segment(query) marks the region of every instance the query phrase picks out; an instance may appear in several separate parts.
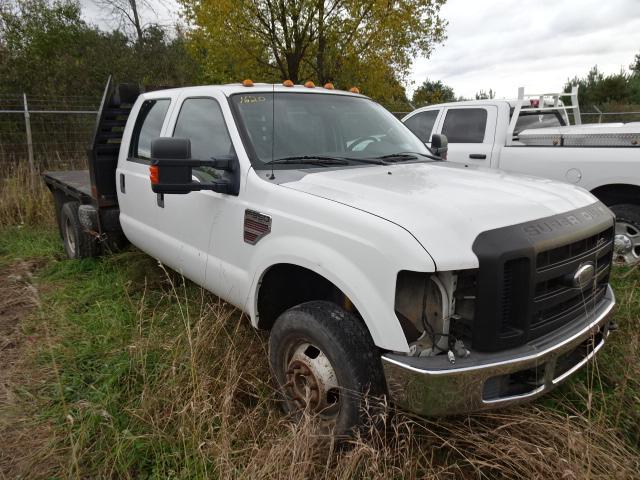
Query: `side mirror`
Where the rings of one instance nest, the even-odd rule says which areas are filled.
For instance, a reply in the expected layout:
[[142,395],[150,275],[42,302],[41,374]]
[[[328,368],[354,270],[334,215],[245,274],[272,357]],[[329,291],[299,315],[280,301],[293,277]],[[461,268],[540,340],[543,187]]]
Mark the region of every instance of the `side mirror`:
[[[149,168],[151,185],[153,193],[168,194],[186,194],[193,191],[208,190],[224,193],[237,195],[239,184],[235,157],[231,156],[219,159],[205,160],[191,159],[191,139],[164,137],[153,139],[151,145],[151,164]],[[207,166],[233,173],[229,177],[213,183],[201,183],[192,181],[192,168]]]
[[435,155],[440,156],[443,160],[447,160],[448,144],[448,140],[445,135],[437,134],[432,135],[430,151]]

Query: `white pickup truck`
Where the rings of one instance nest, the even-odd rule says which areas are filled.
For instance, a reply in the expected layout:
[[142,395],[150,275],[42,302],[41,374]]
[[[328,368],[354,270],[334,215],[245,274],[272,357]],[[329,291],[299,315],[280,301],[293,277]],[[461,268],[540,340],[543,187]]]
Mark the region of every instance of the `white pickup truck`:
[[[505,171],[543,177],[572,183],[588,190],[610,208],[617,215],[615,246],[615,259],[621,263],[632,264],[640,261],[640,123],[594,124],[582,125],[576,86],[571,93],[525,94],[523,87],[515,100],[481,100],[432,105],[413,111],[402,120],[421,140],[428,143],[432,134],[445,134],[449,140],[448,160],[466,165],[501,169]],[[571,103],[564,107],[561,99],[564,95],[571,98]],[[570,125],[567,109],[573,110],[574,125]]]
[[[506,174],[499,171],[478,171],[440,159],[383,107],[357,93],[307,86],[254,84],[248,80],[242,84],[161,90],[139,94],[134,87],[107,85],[86,171],[47,172],[43,177],[54,195],[61,236],[70,258],[93,256],[122,245],[126,240],[246,313],[255,327],[269,331],[269,361],[286,409],[295,415],[308,408],[338,434],[348,433],[361,422],[365,394],[387,395],[393,403],[423,415],[440,415],[500,407],[535,399],[560,383],[592,358],[608,338],[614,296],[608,283],[613,253],[614,215],[587,191],[565,183]],[[433,137],[434,146],[444,152],[444,138]]]

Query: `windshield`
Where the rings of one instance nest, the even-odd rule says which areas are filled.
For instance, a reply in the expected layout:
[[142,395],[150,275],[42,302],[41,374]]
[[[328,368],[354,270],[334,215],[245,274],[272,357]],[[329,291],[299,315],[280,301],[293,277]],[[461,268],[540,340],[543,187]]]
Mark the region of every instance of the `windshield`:
[[[311,159],[315,157],[330,157],[350,159],[367,159],[407,152],[429,155],[429,151],[421,141],[397,119],[381,106],[369,99],[336,94],[262,93],[252,94],[236,94],[229,97],[250,142],[249,149],[255,168],[271,168],[274,162],[281,168],[300,168],[301,164],[294,163],[291,159],[302,158],[310,161],[305,166],[318,166]],[[334,163],[333,165],[348,165],[354,162]],[[277,162],[288,158],[288,163]]]

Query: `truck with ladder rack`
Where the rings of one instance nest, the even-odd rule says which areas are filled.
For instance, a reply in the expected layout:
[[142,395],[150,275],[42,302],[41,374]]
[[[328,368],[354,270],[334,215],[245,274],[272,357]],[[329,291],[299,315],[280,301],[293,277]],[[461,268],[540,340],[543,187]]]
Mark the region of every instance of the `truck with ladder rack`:
[[[615,259],[620,263],[630,265],[640,261],[640,122],[583,124],[578,101],[578,87],[567,93],[525,94],[524,88],[519,88],[517,100],[491,99],[432,105],[418,109],[405,116],[402,121],[421,139],[428,143],[432,133],[445,134],[449,140],[448,161],[462,163],[468,168],[485,167],[568,182],[586,189],[598,198],[616,214]],[[569,97],[570,101],[565,106],[562,97]]]
[[88,171],[45,172],[44,179],[53,194],[62,239],[69,258],[82,258],[108,253],[128,242],[245,313],[255,327],[269,332],[269,361],[284,410],[296,417],[306,410],[317,415],[323,427],[341,436],[361,426],[369,399],[384,396],[397,405],[422,415],[444,415],[502,407],[529,401],[553,389],[592,359],[608,340],[615,301],[609,282],[613,254],[614,216],[606,206],[583,189],[564,183],[507,174],[496,170],[477,171],[445,160],[446,138],[434,134],[428,149],[407,127],[377,103],[355,91],[339,91],[332,86],[255,84],[248,80],[242,83],[141,92],[134,86],[107,84],[88,157]]

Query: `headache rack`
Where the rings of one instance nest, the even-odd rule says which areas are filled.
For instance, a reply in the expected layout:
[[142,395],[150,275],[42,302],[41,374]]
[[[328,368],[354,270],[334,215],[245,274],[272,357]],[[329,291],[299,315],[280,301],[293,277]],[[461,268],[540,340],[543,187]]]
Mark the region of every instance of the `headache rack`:
[[[537,101],[537,106],[532,108],[537,112],[555,112],[560,109],[567,110],[573,110],[574,120],[574,125],[582,125],[578,99],[578,86],[573,86],[571,92],[545,93],[525,94],[525,87],[519,87],[518,92],[518,101],[513,111],[507,133],[507,146],[512,146],[514,139],[514,131],[521,112],[523,108],[528,109],[527,102],[531,105]],[[570,104],[566,105],[560,101],[562,97],[570,97]]]
[[[517,104],[513,109],[506,140],[507,146],[511,146],[517,141],[516,145],[550,147],[640,147],[640,122],[622,123],[602,123],[582,125],[578,99],[578,86],[573,86],[572,91],[567,93],[525,94],[523,86],[519,88]],[[542,115],[546,112],[561,116],[565,125],[547,126],[529,126],[517,132],[518,122],[525,111],[527,116],[536,115]],[[567,115],[567,110],[572,110],[574,119],[572,126]],[[571,102],[567,105],[561,101],[561,97],[569,97]]]

